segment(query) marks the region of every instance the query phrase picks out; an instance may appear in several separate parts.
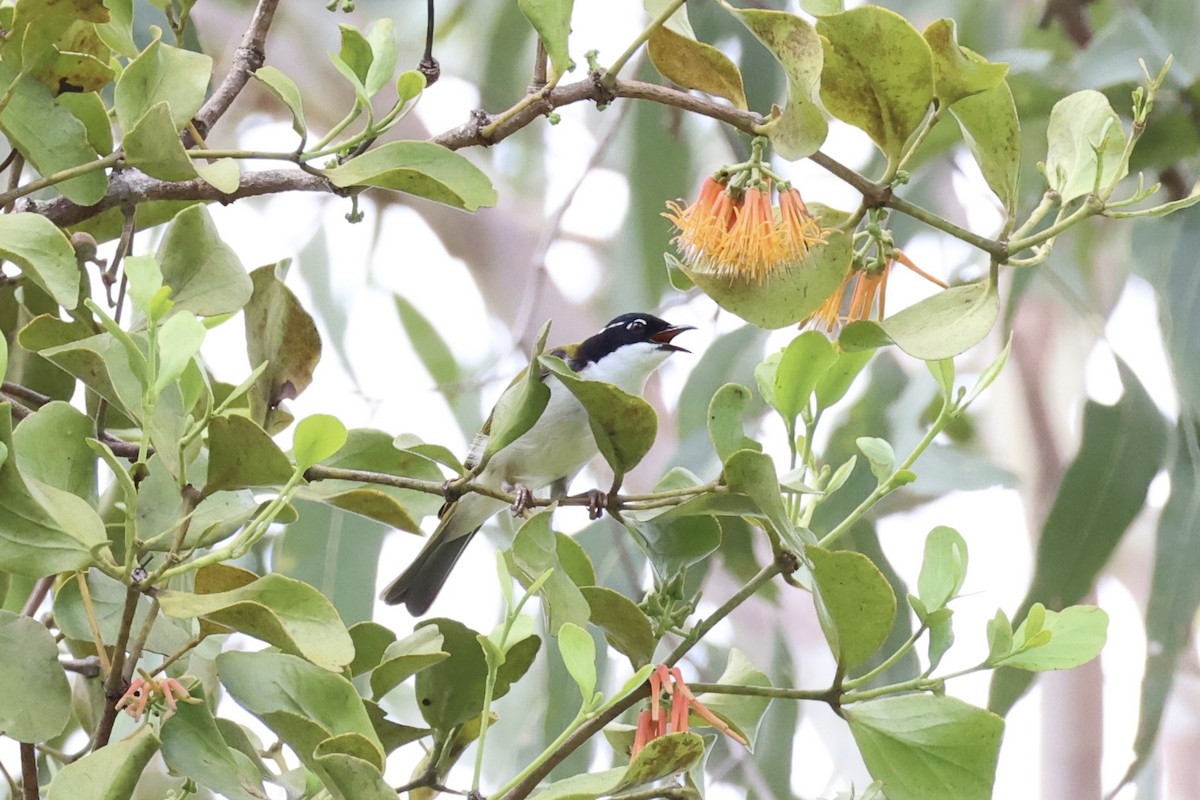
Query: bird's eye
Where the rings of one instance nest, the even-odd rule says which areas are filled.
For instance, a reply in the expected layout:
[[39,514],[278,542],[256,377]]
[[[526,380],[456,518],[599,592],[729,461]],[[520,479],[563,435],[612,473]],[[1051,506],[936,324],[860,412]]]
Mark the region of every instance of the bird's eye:
[[636,319],[627,324],[627,330],[631,331],[645,326],[645,321],[641,319]]

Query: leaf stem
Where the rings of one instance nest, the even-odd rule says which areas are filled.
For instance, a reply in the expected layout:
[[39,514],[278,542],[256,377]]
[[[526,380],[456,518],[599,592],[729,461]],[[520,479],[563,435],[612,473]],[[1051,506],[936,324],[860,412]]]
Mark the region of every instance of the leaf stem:
[[621,70],[646,41],[674,15],[684,4],[687,0],[671,0],[660,14],[656,16],[615,61],[611,65],[606,71],[602,79],[604,85],[611,88],[612,83],[616,81],[617,76]]

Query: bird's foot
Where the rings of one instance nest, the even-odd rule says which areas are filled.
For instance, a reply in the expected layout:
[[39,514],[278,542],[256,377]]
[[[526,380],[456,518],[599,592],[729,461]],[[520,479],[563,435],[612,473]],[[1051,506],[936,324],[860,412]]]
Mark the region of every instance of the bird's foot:
[[597,489],[591,489],[581,496],[587,499],[587,507],[590,520],[596,520],[602,517],[608,505],[609,495],[601,490]]
[[534,498],[533,491],[528,487],[519,483],[513,489],[515,499],[512,508],[513,517],[524,517],[529,510],[533,506]]

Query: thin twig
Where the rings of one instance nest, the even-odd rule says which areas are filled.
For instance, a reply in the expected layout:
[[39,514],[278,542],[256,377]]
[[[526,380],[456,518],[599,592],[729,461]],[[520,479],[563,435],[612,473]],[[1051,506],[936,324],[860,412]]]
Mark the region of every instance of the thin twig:
[[265,43],[279,0],[259,0],[249,24],[234,55],[230,70],[222,82],[195,115],[194,121],[201,134],[207,137],[213,126],[228,109],[250,79],[251,74],[265,64]]
[[23,800],[39,800],[40,794],[38,782],[37,756],[34,743],[21,742],[20,747],[20,754],[22,769]]
[[124,677],[125,649],[128,644],[140,592],[130,586],[126,592],[125,604],[116,643],[113,652],[111,670],[105,683],[105,701],[103,713],[96,731],[94,749],[99,749],[107,745],[111,736],[117,713],[116,704],[127,688]]

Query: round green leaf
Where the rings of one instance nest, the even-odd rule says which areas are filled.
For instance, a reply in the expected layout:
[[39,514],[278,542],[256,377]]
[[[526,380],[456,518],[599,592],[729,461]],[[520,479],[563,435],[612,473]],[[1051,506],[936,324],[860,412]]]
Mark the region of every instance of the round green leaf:
[[80,272],[71,243],[63,232],[45,217],[39,214],[20,212],[0,216],[0,256],[15,263],[30,280],[51,295],[55,302],[68,309],[76,308],[79,300]]
[[783,417],[790,429],[798,415],[809,408],[811,396],[819,381],[826,371],[837,359],[837,355],[831,343],[823,333],[816,331],[808,331],[794,338],[784,350],[775,370],[770,402]]
[[0,610],[0,651],[6,655],[0,661],[0,685],[9,688],[0,694],[0,728],[9,738],[22,742],[41,742],[58,736],[68,724],[71,713],[69,684],[58,660],[58,649],[53,637],[44,625],[31,618]]
[[889,582],[872,561],[863,554],[851,551],[828,551],[811,545],[805,552],[812,564],[814,583],[814,596],[821,626],[832,650],[842,668],[851,669],[867,660],[883,644],[891,630],[896,614],[896,598]]
[[761,451],[762,445],[746,436],[743,429],[746,406],[752,399],[750,390],[740,384],[728,383],[719,388],[710,401],[708,411],[708,426],[709,434],[719,459],[723,462],[736,452],[745,449]]
[[356,186],[370,186],[398,190],[468,211],[495,205],[498,197],[486,175],[463,156],[437,144],[420,141],[396,141],[380,146],[323,173],[336,187],[345,188]]
[[872,777],[883,782],[883,788],[890,800],[991,800],[1004,724],[1003,718],[949,696],[916,694],[884,698],[845,706],[842,711]]
[[566,623],[559,629],[558,636],[559,651],[568,672],[578,687],[584,704],[590,703],[596,687],[595,644],[591,636],[582,628],[572,623]]
[[[1018,628],[1013,637],[1016,652],[998,661],[996,665],[1010,666],[1031,671],[1071,669],[1086,663],[1099,655],[1106,641],[1108,616],[1102,609],[1092,606],[1071,606],[1060,612],[1045,611],[1035,640],[1029,632],[1029,626],[1034,615],[1033,607],[1028,617]],[[1021,649],[1021,643],[1028,639],[1038,644]]]
[[297,424],[293,442],[294,454],[298,468],[306,469],[329,458],[338,452],[346,443],[348,434],[344,424],[334,416],[326,414],[316,414],[306,417]]
[[1045,172],[1050,187],[1059,193],[1063,204],[1097,190],[1103,190],[1128,173],[1128,162],[1123,158],[1126,140],[1121,121],[1103,94],[1094,90],[1083,90],[1069,95],[1056,103],[1051,112],[1047,133],[1048,143]]
[[443,638],[437,626],[424,626],[417,629],[410,635],[389,645],[383,653],[381,661],[371,674],[370,681],[373,698],[378,700],[398,685],[427,667],[437,663],[451,655],[442,648]]
[[141,726],[127,738],[113,742],[64,767],[53,777],[48,790],[48,800],[77,800],[84,797],[96,800],[129,800],[147,765],[159,748],[159,741],[151,726]]
[[724,309],[759,327],[774,329],[796,324],[810,316],[840,285],[849,269],[852,252],[850,236],[841,231],[826,231],[827,240],[810,248],[804,259],[788,268],[777,270],[760,281],[748,278],[719,277],[690,269],[668,253],[665,257],[668,264],[683,271],[703,291]]
[[1000,301],[998,293],[988,280],[950,288],[915,304],[882,321],[879,326],[903,350],[910,355],[925,360],[935,360],[953,357],[978,344],[990,331],[999,315]]
[[161,730],[163,759],[173,772],[187,776],[200,784],[233,800],[261,800],[267,796],[263,790],[260,767],[243,753],[229,746],[223,737],[206,703],[180,703],[177,711],[164,722]]
[[202,617],[219,625],[254,636],[287,652],[297,654],[326,669],[339,670],[354,659],[353,642],[337,612],[325,596],[312,586],[273,572],[243,586],[228,591],[202,594],[170,590],[159,593],[159,601],[164,613],[177,618]]
[[[705,693],[696,698],[726,722],[749,743],[749,748],[753,750],[762,717],[770,702],[770,698],[751,695],[738,695],[714,693]],[[716,682],[723,685],[771,687],[772,683],[767,675],[753,665],[740,650],[731,647],[724,671]]]
[[610,646],[630,659],[631,665],[636,669],[650,662],[657,645],[650,619],[632,600],[609,588],[598,586],[585,586],[580,589],[589,606],[591,622],[602,630]]
[[214,417],[209,423],[209,442],[210,450],[208,479],[204,492],[207,496],[221,489],[239,489],[251,486],[282,485],[290,479],[294,471],[291,462],[264,430],[244,416],[232,415],[227,417]]
[[163,44],[157,36],[125,69],[117,82],[114,94],[114,103],[119,124],[124,131],[129,132],[149,109],[160,102],[165,102],[170,108],[169,116],[174,131],[179,131],[191,120],[203,103],[212,73],[212,58],[204,54]]

